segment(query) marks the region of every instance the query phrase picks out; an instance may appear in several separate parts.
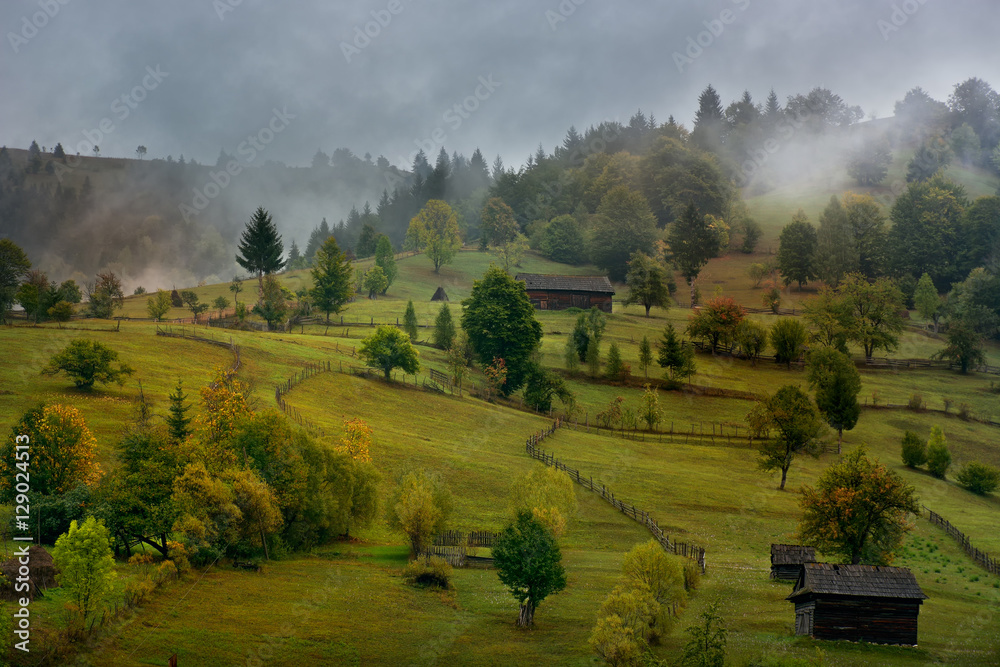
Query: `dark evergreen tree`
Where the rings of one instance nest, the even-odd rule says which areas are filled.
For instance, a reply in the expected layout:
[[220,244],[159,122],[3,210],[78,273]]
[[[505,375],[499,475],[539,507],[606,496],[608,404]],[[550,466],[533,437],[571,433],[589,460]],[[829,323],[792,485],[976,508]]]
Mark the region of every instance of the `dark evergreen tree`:
[[182,381],[178,379],[177,385],[173,393],[169,395],[170,404],[169,411],[166,422],[171,439],[177,442],[183,442],[192,432],[189,426],[192,420],[187,414],[190,406],[185,402],[187,398],[182,389]]
[[258,207],[251,219],[247,224],[238,246],[237,263],[246,270],[258,277],[260,291],[263,292],[263,277],[281,270],[286,265],[282,258],[283,252],[283,244],[270,215],[264,208]]
[[718,153],[721,149],[724,139],[724,117],[721,99],[713,86],[708,85],[699,97],[699,107],[696,113],[692,138],[695,144],[704,150]]

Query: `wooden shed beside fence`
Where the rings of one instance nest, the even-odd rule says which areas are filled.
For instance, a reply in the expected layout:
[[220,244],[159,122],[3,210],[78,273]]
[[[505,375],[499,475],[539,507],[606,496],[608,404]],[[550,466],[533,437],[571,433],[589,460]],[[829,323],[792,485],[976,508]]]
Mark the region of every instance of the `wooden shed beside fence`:
[[604,312],[612,313],[612,298],[615,292],[607,276],[574,276],[520,273],[515,276],[516,280],[524,282],[529,299],[535,308],[541,310],[559,310],[573,307],[588,309],[595,306]]
[[911,571],[904,568],[861,565],[841,565],[821,563],[804,563],[793,591],[787,599],[795,605],[795,633],[825,640],[843,640],[885,644],[916,645],[918,637],[918,617],[921,604],[927,597],[922,591]]

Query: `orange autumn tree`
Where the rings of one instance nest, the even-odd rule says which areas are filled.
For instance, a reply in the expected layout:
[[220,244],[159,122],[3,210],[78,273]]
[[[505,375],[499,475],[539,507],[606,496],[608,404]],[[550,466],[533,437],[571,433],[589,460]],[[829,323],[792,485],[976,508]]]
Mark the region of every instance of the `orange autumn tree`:
[[365,463],[371,463],[370,450],[373,431],[363,419],[357,418],[344,421],[345,433],[342,437],[339,444],[334,449],[338,452],[345,453],[350,456],[353,460]]
[[[78,410],[70,405],[38,405],[25,413],[0,448],[0,476],[3,480],[0,496],[6,503],[16,498],[16,481],[21,481],[14,478],[17,473],[30,473],[30,487],[33,494],[43,495],[64,494],[80,484],[94,485],[101,477],[101,469],[96,460],[96,440]],[[28,435],[30,450],[15,450],[18,435]],[[18,466],[17,451],[29,451],[29,465]]]
[[702,339],[710,345],[712,353],[716,352],[720,343],[728,345],[732,343],[738,325],[742,322],[746,315],[745,309],[736,303],[733,298],[720,296],[712,299],[695,314],[690,317],[687,332],[692,339]]
[[863,447],[858,447],[846,455],[840,462],[829,467],[819,479],[816,488],[803,487],[800,503],[803,513],[798,531],[803,544],[814,546],[825,555],[842,557],[844,563],[880,565],[889,565],[905,536],[914,526],[908,519],[910,514],[919,514],[920,506],[914,488],[895,472],[869,457]]

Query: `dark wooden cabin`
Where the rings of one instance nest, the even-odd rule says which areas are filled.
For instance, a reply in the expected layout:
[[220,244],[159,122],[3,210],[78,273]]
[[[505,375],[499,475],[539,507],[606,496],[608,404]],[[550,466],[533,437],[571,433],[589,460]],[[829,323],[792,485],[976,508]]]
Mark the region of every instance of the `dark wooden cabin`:
[[800,545],[771,544],[771,567],[770,578],[787,581],[797,581],[804,563],[811,563],[816,561],[814,548]]
[[792,593],[787,599],[795,604],[795,631],[797,635],[809,635],[817,639],[860,641],[883,644],[916,645],[918,637],[918,614],[923,600],[927,598],[908,569],[903,568],[860,565],[838,565],[822,563],[804,563]]
[[604,312],[612,313],[612,297],[615,292],[607,276],[570,276],[520,273],[516,275],[516,280],[525,282],[526,290],[533,306],[540,310],[558,310],[574,307],[588,309],[595,306]]

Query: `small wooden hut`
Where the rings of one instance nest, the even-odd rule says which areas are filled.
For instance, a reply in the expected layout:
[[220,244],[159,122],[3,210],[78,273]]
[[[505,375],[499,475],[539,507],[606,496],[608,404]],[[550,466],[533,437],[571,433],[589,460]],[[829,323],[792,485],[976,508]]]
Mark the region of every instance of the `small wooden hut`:
[[792,593],[787,599],[795,605],[795,633],[825,640],[862,641],[883,644],[916,645],[918,636],[918,613],[923,600],[927,598],[908,569],[903,568],[860,565],[840,565],[820,563],[804,563]]
[[583,309],[595,307],[606,313],[612,313],[612,298],[615,292],[607,276],[572,276],[520,273],[515,276],[516,280],[524,282],[529,299],[535,308],[541,310],[558,310],[576,307]]
[[0,597],[6,600],[14,600],[24,596],[33,599],[37,596],[42,596],[47,589],[57,587],[55,576],[57,572],[52,557],[42,546],[32,544],[28,550],[28,561],[30,587],[28,591],[22,592],[15,591],[15,586],[21,564],[16,556],[0,564],[0,570],[6,579],[6,581],[0,590]]
[[435,292],[431,299],[432,302],[441,301],[450,301],[443,287],[439,286]]
[[798,578],[803,564],[816,561],[814,548],[800,545],[771,544],[771,566],[770,577],[774,579],[795,582]]

